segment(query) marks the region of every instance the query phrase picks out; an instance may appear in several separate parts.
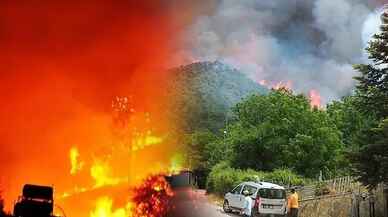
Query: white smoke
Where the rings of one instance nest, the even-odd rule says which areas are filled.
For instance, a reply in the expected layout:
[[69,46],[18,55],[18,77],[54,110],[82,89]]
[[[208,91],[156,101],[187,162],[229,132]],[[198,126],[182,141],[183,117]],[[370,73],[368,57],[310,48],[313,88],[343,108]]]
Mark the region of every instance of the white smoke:
[[378,27],[378,23],[374,21],[369,21],[370,14],[375,13],[364,0],[314,0],[273,0],[269,1],[247,0],[242,1],[230,0],[220,0],[216,9],[212,14],[198,18],[196,22],[186,30],[186,48],[195,60],[219,60],[228,63],[244,72],[255,81],[266,80],[274,82],[283,81],[292,81],[293,88],[298,92],[306,93],[311,89],[317,89],[321,94],[325,102],[337,99],[351,92],[355,84],[353,78],[356,74],[351,65],[363,61],[365,42],[370,36],[365,36],[376,30],[371,27]]
[[363,25],[362,32],[362,38],[364,46],[366,47],[368,43],[372,38],[374,34],[378,33],[380,31],[379,27],[382,23],[380,17],[383,11],[383,7],[381,7],[369,14],[365,21]]

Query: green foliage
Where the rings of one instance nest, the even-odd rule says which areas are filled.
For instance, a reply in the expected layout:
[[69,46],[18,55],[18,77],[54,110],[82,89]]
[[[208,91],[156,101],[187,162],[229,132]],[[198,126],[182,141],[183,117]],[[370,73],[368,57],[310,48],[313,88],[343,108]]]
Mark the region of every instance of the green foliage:
[[188,162],[190,166],[190,168],[200,170],[205,170],[210,167],[208,165],[209,156],[215,153],[209,153],[208,148],[209,144],[210,144],[214,143],[217,139],[216,135],[209,131],[205,130],[203,131],[198,131],[191,134],[186,134],[185,138],[184,139],[185,144],[184,144],[187,149],[185,152],[187,155]]
[[381,121],[381,122],[377,128],[372,128],[368,133],[369,139],[369,143],[361,148],[358,152],[352,154],[351,157],[354,166],[356,170],[356,174],[359,176],[359,180],[370,188],[375,188],[379,184],[383,182],[388,183],[388,119]]
[[369,64],[363,64],[355,65],[354,68],[362,74],[354,78],[359,81],[357,87],[358,94],[362,99],[360,109],[367,113],[372,113],[376,115],[379,119],[384,118],[388,116],[388,78],[387,67],[388,59],[386,58],[388,53],[388,48],[386,45],[388,42],[388,27],[382,27],[381,33],[374,35],[373,39],[369,43],[369,45],[366,49],[369,55],[369,58],[372,62]]
[[350,150],[357,148],[360,144],[363,139],[363,135],[365,135],[365,131],[376,125],[375,117],[371,114],[367,114],[360,111],[359,108],[361,98],[356,95],[344,97],[341,101],[335,101],[327,106],[327,112],[331,120],[342,133],[342,140],[346,147]]
[[263,180],[267,180],[273,183],[276,183],[282,185],[303,185],[307,183],[308,181],[307,179],[303,178],[295,173],[289,169],[275,169],[274,171],[267,173],[266,172],[263,178],[265,179]]
[[297,173],[312,177],[316,176],[320,170],[331,171],[338,169],[342,151],[344,146],[341,140],[341,133],[332,122],[325,111],[317,109],[311,109],[308,99],[302,95],[294,95],[288,90],[283,89],[281,90],[273,90],[267,95],[252,95],[234,107],[236,122],[228,126],[228,132],[226,141],[231,144],[232,148],[231,163],[239,168],[252,168],[258,170],[271,171],[275,169],[284,167],[293,168]]
[[183,140],[183,144],[185,148],[184,154],[186,153],[185,159],[186,157],[188,165],[193,171],[195,171],[198,178],[198,183],[200,187],[206,187],[206,178],[211,168],[231,155],[231,149],[229,144],[215,134],[207,130],[204,131],[197,131],[191,134],[186,134]]
[[[358,81],[356,94],[359,99],[357,108],[365,114],[370,114],[376,119],[374,123],[367,125],[356,142],[359,148],[349,154],[349,158],[355,170],[355,174],[360,177],[360,181],[370,188],[375,188],[380,182],[388,182],[388,145],[388,123],[387,119],[388,115],[388,75],[387,71],[388,57],[388,49],[387,45],[388,41],[388,26],[382,25],[380,33],[374,35],[367,48],[368,55],[371,62],[368,64],[360,64],[353,67],[362,74],[354,78]],[[350,122],[347,124],[357,124],[357,122],[352,123]],[[379,121],[382,122],[376,126]]]
[[212,168],[207,181],[207,191],[222,195],[229,191],[234,187],[240,183],[246,181],[267,181],[281,185],[303,185],[306,180],[287,169],[279,169],[272,172],[267,172],[257,171],[250,169],[245,170],[237,169],[230,167],[228,162],[221,162]]

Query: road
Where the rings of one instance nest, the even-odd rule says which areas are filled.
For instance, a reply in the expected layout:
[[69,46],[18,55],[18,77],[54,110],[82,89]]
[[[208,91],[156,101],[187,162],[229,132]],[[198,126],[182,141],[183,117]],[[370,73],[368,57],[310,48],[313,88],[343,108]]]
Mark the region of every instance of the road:
[[173,204],[174,204],[174,210],[169,217],[228,217],[238,217],[240,216],[235,214],[225,213],[222,209],[222,207],[218,206],[210,201],[203,190],[189,190],[185,190],[177,191]]

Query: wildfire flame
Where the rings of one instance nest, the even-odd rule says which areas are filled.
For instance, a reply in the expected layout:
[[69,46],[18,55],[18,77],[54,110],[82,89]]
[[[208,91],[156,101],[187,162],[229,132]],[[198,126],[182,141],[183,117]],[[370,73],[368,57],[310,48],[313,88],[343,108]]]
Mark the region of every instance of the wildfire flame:
[[132,217],[132,205],[131,203],[127,203],[126,207],[119,208],[115,210],[111,210],[113,209],[113,201],[111,198],[107,197],[102,197],[97,200],[95,210],[90,213],[90,217]]
[[312,91],[311,89],[309,93],[310,103],[311,107],[321,108],[321,97],[318,91],[314,89],[312,89]]
[[102,162],[98,160],[96,160],[94,164],[92,166],[90,170],[90,173],[92,177],[93,177],[95,181],[95,185],[94,187],[96,188],[109,185],[116,185],[120,182],[119,178],[113,177],[112,176],[111,169],[110,165],[105,162]]
[[292,88],[292,81],[284,81],[274,82],[270,82],[266,80],[260,80],[258,83],[266,87],[271,89],[278,90],[283,88],[289,90],[293,89]]
[[147,178],[144,183],[140,186],[134,189],[134,195],[132,199],[135,205],[134,216],[139,217],[160,217],[165,215],[169,211],[171,204],[170,202],[174,194],[168,183],[165,179],[163,175],[155,175]]
[[79,162],[78,157],[79,159],[79,152],[77,148],[78,147],[72,147],[70,150],[70,154],[69,152],[70,157],[71,169],[70,174],[74,175],[78,172],[81,171],[84,164],[84,162]]
[[[116,208],[117,202],[128,213],[120,195],[131,187],[136,186],[148,175],[168,171],[171,156],[176,153],[175,139],[168,137],[172,123],[164,113],[163,106],[168,103],[168,98],[164,97],[167,90],[165,87],[173,74],[165,69],[173,65],[175,42],[180,41],[175,32],[184,23],[192,22],[190,16],[183,20],[177,18],[181,13],[190,14],[197,10],[180,10],[190,8],[185,4],[175,4],[167,6],[161,1],[104,1],[93,5],[74,3],[70,1],[57,2],[46,1],[37,8],[28,7],[24,4],[15,1],[6,4],[7,12],[4,18],[4,27],[9,36],[1,45],[1,51],[11,51],[2,54],[11,58],[3,58],[1,81],[1,101],[8,105],[0,107],[1,154],[0,161],[4,169],[0,175],[0,182],[6,210],[11,211],[13,207],[13,201],[20,196],[22,186],[27,183],[55,186],[54,202],[62,207],[68,216],[89,216],[93,212],[94,216],[120,216],[123,212]],[[48,19],[58,6],[63,9],[59,20]],[[97,202],[99,207],[105,207],[106,212],[95,211]],[[45,34],[40,31],[20,31],[25,28],[42,30]]]
[[[283,89],[291,90],[292,88],[292,81],[286,81],[274,82],[270,82],[266,80],[259,80],[258,83],[268,88],[276,90]],[[317,89],[311,89],[309,92],[309,94],[310,104],[312,108],[321,108],[322,104],[321,106],[322,101],[321,97]]]
[[160,217],[165,215],[171,208],[171,200],[174,194],[170,186],[165,179],[163,175],[151,175],[138,187],[134,188],[132,192],[133,194],[131,201],[127,202],[125,206],[114,209],[113,206],[113,199],[107,196],[98,198],[96,202],[95,209],[90,213],[90,217]]

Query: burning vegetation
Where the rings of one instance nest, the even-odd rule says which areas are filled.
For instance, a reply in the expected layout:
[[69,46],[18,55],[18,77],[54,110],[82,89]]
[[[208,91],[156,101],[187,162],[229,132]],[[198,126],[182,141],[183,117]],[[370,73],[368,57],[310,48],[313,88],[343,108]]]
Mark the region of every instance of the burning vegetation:
[[144,216],[151,217],[158,217],[165,216],[172,207],[171,200],[174,194],[169,184],[166,180],[163,175],[155,175],[149,177],[138,187],[134,188],[134,195],[132,200],[135,206],[134,213],[133,217],[140,217]]
[[[143,179],[153,174],[165,173],[169,171],[173,157],[176,153],[174,142],[168,139],[169,124],[163,113],[165,81],[169,79],[168,68],[172,48],[178,40],[174,38],[178,22],[175,18],[182,11],[180,3],[171,5],[161,1],[124,1],[114,2],[104,0],[94,4],[81,3],[42,1],[34,3],[0,2],[0,9],[4,16],[2,29],[5,33],[0,50],[9,52],[0,52],[1,70],[0,100],[8,103],[0,108],[1,165],[3,169],[0,175],[1,187],[5,201],[5,210],[11,211],[13,202],[19,195],[21,186],[27,183],[37,183],[55,187],[55,201],[65,209],[67,216],[120,216],[127,208],[128,199],[132,196],[128,189],[140,185]],[[102,210],[111,210],[110,214],[98,214],[104,212],[96,211],[96,207],[106,207]],[[58,8],[62,8],[60,17],[55,15]]]
[[[260,80],[258,83],[270,89],[278,90],[282,89],[291,90],[293,89],[293,83],[294,82],[290,81],[270,82],[266,80]],[[321,96],[318,90],[314,89],[311,89],[308,94],[308,99],[309,97],[311,107],[314,108],[321,108],[322,104],[321,106],[322,101]]]

